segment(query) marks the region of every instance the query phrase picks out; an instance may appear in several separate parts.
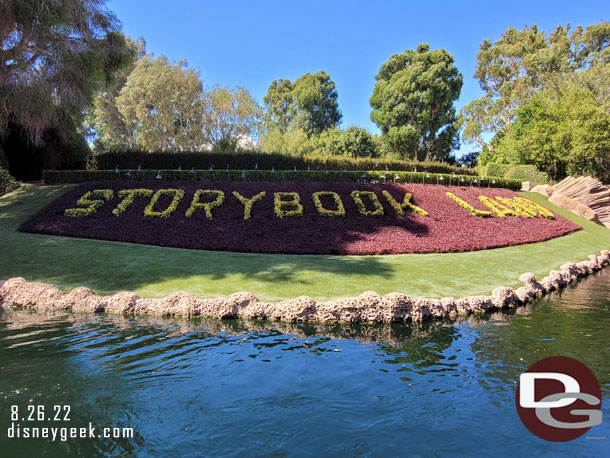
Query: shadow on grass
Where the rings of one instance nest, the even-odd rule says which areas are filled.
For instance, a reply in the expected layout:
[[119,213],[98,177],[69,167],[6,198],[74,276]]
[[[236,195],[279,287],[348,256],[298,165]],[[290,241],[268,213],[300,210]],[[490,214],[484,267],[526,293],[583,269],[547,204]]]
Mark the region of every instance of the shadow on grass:
[[[122,290],[141,290],[155,284],[168,284],[170,289],[184,289],[200,294],[229,294],[236,291],[266,289],[277,285],[279,297],[299,295],[299,287],[308,286],[307,290],[341,289],[345,285],[337,284],[337,276],[356,278],[360,276],[380,279],[394,276],[394,268],[379,257],[355,257],[316,255],[271,255],[179,249],[126,243],[21,233],[16,230],[24,220],[71,187],[34,187],[30,186],[0,198],[0,279],[18,276],[52,283],[64,289],[80,285],[87,286],[99,293],[106,294]],[[291,291],[283,289],[289,283]],[[173,288],[172,282],[180,283]],[[154,290],[151,295],[159,295]]]

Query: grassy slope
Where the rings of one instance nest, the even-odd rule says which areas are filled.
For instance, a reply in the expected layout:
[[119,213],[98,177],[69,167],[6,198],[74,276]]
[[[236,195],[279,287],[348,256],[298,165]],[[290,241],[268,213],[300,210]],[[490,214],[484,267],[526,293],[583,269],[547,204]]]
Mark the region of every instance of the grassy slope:
[[263,300],[276,300],[305,294],[320,300],[355,295],[367,290],[374,290],[382,294],[399,290],[413,296],[442,297],[489,293],[497,285],[520,286],[518,278],[522,272],[533,271],[539,278],[566,262],[584,260],[588,255],[610,247],[610,230],[583,220],[548,203],[544,197],[533,193],[524,194],[529,198],[543,204],[583,226],[584,230],[546,242],[470,253],[381,256],[360,257],[268,255],[196,251],[139,245],[18,233],[16,229],[22,221],[65,191],[70,186],[25,187],[0,198],[0,280],[19,275],[32,280],[52,283],[65,290],[78,286],[87,286],[104,295],[126,289],[150,297],[161,296],[176,290],[186,290],[199,295],[217,295],[249,290]]

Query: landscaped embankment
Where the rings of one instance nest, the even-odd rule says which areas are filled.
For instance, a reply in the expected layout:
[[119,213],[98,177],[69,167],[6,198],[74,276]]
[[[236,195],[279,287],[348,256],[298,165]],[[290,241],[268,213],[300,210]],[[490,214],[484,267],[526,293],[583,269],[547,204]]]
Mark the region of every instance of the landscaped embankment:
[[591,255],[588,261],[563,265],[559,271],[553,271],[538,283],[533,273],[525,273],[519,279],[525,285],[515,290],[509,287],[497,287],[491,295],[473,296],[457,299],[448,296],[440,299],[413,298],[401,293],[392,293],[382,296],[371,290],[356,297],[344,298],[320,303],[306,296],[279,302],[260,301],[253,294],[246,292],[235,293],[228,297],[212,298],[201,298],[186,292],[177,292],[159,299],[143,298],[132,292],[123,291],[112,296],[97,296],[88,288],[77,288],[65,294],[54,286],[41,283],[28,282],[22,278],[13,278],[0,283],[0,306],[18,306],[42,310],[104,312],[130,314],[149,314],[165,316],[262,319],[296,321],[337,322],[393,322],[420,321],[432,318],[441,318],[513,308],[552,291],[563,288],[569,283],[599,270],[610,263],[610,251],[603,250],[601,256]]
[[440,298],[488,295],[497,287],[502,285],[516,289],[523,285],[518,279],[523,272],[533,272],[538,279],[567,263],[576,263],[610,246],[610,230],[571,214],[552,205],[541,195],[534,193],[519,194],[580,225],[583,229],[548,241],[494,249],[458,253],[363,256],[289,255],[273,255],[178,249],[125,243],[21,233],[17,229],[27,219],[67,191],[71,186],[26,186],[0,198],[0,278],[24,277],[28,280],[53,284],[65,293],[80,285],[90,288],[98,295],[110,295],[128,289],[145,298],[163,297],[175,291],[186,291],[200,297],[227,296],[238,291],[251,291],[262,301],[279,301],[306,295],[318,301],[357,296],[364,291],[375,291],[381,295],[399,291],[414,297]]

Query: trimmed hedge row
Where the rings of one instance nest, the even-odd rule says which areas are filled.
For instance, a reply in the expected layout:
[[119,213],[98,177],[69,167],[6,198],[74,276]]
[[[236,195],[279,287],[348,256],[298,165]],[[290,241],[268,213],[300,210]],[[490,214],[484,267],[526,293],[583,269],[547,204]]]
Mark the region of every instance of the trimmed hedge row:
[[144,169],[189,169],[193,168],[205,170],[210,168],[221,169],[227,168],[241,170],[266,169],[291,170],[295,167],[299,170],[363,170],[387,170],[410,171],[416,170],[432,173],[451,173],[476,176],[477,172],[473,169],[459,167],[440,162],[426,162],[400,161],[384,159],[310,156],[306,157],[295,157],[277,153],[271,154],[252,152],[225,153],[221,152],[182,152],[178,153],[125,151],[127,152],[113,152],[98,154],[93,157],[91,167],[96,170],[123,169],[136,169],[140,166]]
[[364,172],[348,171],[302,171],[278,170],[273,172],[269,170],[218,171],[200,170],[189,171],[167,170],[95,170],[60,171],[51,170],[42,172],[45,184],[58,184],[119,180],[126,181],[163,180],[229,181],[306,181],[383,182],[417,183],[488,187],[492,186],[517,190],[521,188],[521,181],[517,180],[490,177],[486,178],[463,175],[442,174],[398,171],[368,171]]
[[544,172],[539,170],[536,166],[532,165],[515,165],[508,170],[504,176],[507,178],[516,179],[523,181],[528,181],[531,183],[532,187],[541,184],[552,184],[552,181],[548,175]]

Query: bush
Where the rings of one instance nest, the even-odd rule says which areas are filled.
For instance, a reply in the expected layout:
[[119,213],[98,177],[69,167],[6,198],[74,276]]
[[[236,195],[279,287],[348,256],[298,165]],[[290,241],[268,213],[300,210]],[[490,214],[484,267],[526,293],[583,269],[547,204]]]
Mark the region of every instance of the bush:
[[489,163],[484,167],[486,167],[486,171],[485,175],[492,177],[504,177],[507,172],[514,166],[507,164],[493,163]]
[[549,184],[553,182],[545,172],[540,171],[533,165],[517,165],[510,168],[507,173],[503,176],[508,179],[516,179],[522,181],[529,181],[533,187],[540,184]]
[[312,155],[298,157],[275,153],[245,152],[208,152],[152,153],[136,151],[102,153],[95,155],[92,162],[92,167],[96,170],[130,169],[135,171],[140,165],[143,169],[166,170],[181,168],[187,170],[193,168],[201,170],[208,170],[211,166],[220,171],[228,166],[232,170],[253,170],[257,165],[260,170],[270,170],[274,168],[278,170],[291,170],[295,167],[299,170],[337,170],[384,170],[411,171],[415,168],[419,171],[477,176],[477,172],[472,169],[453,166],[440,162],[419,162],[385,159],[358,158],[354,159],[346,156],[334,157],[330,156]]
[[274,172],[267,170],[232,170],[227,173],[224,169],[219,171],[199,170],[192,171],[164,170],[146,170],[138,171],[118,170],[96,170],[62,171],[51,170],[42,172],[45,184],[56,184],[79,183],[91,181],[110,181],[114,180],[127,181],[161,180],[228,181],[302,181],[365,182],[387,182],[454,185],[484,187],[490,186],[517,190],[521,188],[521,181],[503,178],[481,178],[465,175],[456,175],[398,171],[322,171],[316,170],[308,171],[278,170]]
[[19,188],[19,184],[9,173],[6,169],[0,168],[0,196]]

